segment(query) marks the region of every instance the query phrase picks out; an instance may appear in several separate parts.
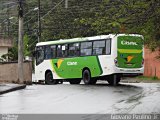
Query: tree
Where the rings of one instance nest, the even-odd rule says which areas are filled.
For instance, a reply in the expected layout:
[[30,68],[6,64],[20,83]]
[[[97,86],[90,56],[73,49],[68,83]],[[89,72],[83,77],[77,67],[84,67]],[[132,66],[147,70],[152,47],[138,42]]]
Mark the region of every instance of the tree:
[[29,45],[30,41],[30,37],[29,39],[28,35],[25,34],[24,37],[23,41],[25,42],[23,42],[24,48],[24,56],[31,56],[30,43]]
[[[145,44],[149,46],[153,50],[160,46],[160,0],[139,0],[141,1],[135,0],[68,0],[68,9],[65,8],[65,2],[58,4],[61,0],[44,0],[46,1],[41,0],[41,22],[42,26],[41,41],[53,40],[71,38],[78,37],[93,36],[97,35],[115,33],[115,34],[120,33],[133,33],[142,34],[145,39]],[[28,51],[33,51],[36,43],[37,43],[37,33],[38,29],[37,18],[37,11],[32,10],[37,7],[37,0],[27,0],[25,4],[25,19],[25,33],[28,37],[29,40],[28,45]],[[12,25],[14,35],[17,36],[17,25]],[[26,53],[29,54],[31,53]]]

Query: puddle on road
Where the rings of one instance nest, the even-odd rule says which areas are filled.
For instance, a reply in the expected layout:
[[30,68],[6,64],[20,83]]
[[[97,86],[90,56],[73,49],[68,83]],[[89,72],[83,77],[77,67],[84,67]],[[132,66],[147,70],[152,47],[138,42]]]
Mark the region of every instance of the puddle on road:
[[125,95],[129,97],[127,99],[125,96],[125,98],[118,101],[112,106],[114,112],[117,113],[127,113],[134,109],[136,106],[141,104],[141,99],[145,97],[144,90],[144,88],[143,87],[137,86],[130,84],[123,84],[117,87],[118,89],[114,91],[116,93],[121,95]]
[[123,91],[113,91],[116,93],[123,93]]
[[139,93],[130,97],[126,100],[126,103],[133,103],[139,101],[141,100],[139,99],[141,99],[146,96],[143,94],[143,91]]
[[[130,113],[134,111],[135,110],[139,109],[139,106],[147,106],[148,101],[149,102],[154,103],[154,100],[156,98],[155,102],[156,102],[158,98],[156,97],[159,95],[160,89],[160,84],[156,85],[157,84],[144,84],[146,85],[142,85],[142,87],[137,87],[138,89],[130,87],[128,92],[131,92],[132,89],[135,93],[130,96],[127,97],[129,98],[125,98],[118,101],[112,106],[113,109],[112,110],[116,113]],[[121,94],[125,91],[121,92],[122,89],[121,87],[121,90],[117,91],[114,92]],[[146,111],[146,109],[145,108],[141,108],[140,112]],[[157,106],[153,106],[150,108],[155,107]],[[156,96],[155,98],[153,97]],[[151,99],[152,97],[153,99]]]

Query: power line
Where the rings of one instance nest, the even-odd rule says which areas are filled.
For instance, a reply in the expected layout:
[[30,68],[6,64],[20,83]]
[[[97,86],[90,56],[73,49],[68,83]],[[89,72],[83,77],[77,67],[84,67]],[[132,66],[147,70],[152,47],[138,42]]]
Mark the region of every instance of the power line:
[[[32,18],[25,22],[24,21],[24,25],[32,20],[34,17],[32,17]],[[35,15],[36,15],[36,14],[35,13]]]
[[54,7],[50,10],[43,16],[40,18],[42,19],[48,15],[49,13],[50,15],[50,11],[51,12],[63,2],[65,0],[60,1],[55,7]]
[[[25,14],[24,13],[24,17],[30,13],[31,12],[35,10],[31,10],[29,11]],[[17,18],[16,22],[13,23],[13,22],[10,24],[17,25],[19,24],[15,24],[18,22],[18,20]],[[33,18],[31,18],[31,19],[24,23],[25,24],[31,21]],[[36,15],[35,13],[34,15]]]
[[0,6],[9,5],[13,4],[11,5],[16,4],[19,2],[10,2],[6,3],[1,3]]
[[13,5],[4,9],[2,9],[0,13],[3,13],[3,11],[6,11],[16,6],[17,5]]
[[[60,2],[54,7],[50,10],[44,15],[40,18],[42,19],[48,15],[49,13],[50,15],[50,11],[51,12],[63,2],[65,0],[63,0]],[[32,18],[28,20],[28,21],[23,24],[25,24],[29,22],[34,18],[32,16]],[[32,11],[34,10],[31,10],[27,12],[24,16],[25,16],[31,12]],[[18,18],[17,21],[14,23],[11,24],[16,24],[18,22]],[[36,15],[35,13],[34,15]]]

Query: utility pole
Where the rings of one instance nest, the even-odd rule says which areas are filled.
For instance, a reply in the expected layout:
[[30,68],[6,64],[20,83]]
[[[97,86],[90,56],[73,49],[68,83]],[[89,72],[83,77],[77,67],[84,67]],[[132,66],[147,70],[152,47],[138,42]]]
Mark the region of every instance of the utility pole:
[[41,18],[40,13],[41,8],[40,5],[40,0],[38,0],[38,42],[40,42],[41,32],[41,23],[40,16]]
[[18,7],[18,11],[19,23],[19,27],[18,42],[18,81],[21,85],[22,84],[24,83],[24,79],[23,66],[23,4],[22,0],[18,0],[18,5],[19,3]]

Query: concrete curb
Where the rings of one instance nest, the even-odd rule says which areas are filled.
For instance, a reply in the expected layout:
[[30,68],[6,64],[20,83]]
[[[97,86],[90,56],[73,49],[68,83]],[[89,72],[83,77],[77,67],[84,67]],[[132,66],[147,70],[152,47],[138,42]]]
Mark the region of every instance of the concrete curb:
[[13,87],[12,87],[5,90],[0,91],[0,95],[11,92],[18,90],[20,90],[26,88],[26,85],[21,85]]

